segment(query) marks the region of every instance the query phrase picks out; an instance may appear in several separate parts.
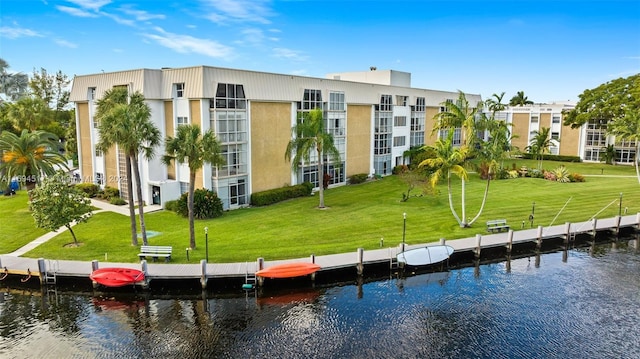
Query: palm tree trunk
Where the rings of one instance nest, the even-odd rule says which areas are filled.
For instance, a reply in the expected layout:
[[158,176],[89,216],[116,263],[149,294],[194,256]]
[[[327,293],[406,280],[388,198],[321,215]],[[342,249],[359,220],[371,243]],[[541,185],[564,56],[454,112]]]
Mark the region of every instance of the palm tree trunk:
[[145,222],[144,217],[144,202],[142,199],[142,189],[140,173],[138,165],[138,161],[137,154],[132,154],[131,157],[133,170],[136,182],[136,191],[138,202],[138,208],[140,225],[143,243],[143,245],[148,245]]
[[465,196],[466,182],[463,177],[461,180],[461,203],[462,219],[459,225],[463,228],[468,227],[468,223],[466,221],[466,207]]
[[131,231],[131,242],[133,246],[138,246],[137,231],[136,215],[135,210],[135,205],[133,193],[132,175],[131,164],[131,160],[129,156],[126,156],[125,161],[126,169],[127,191],[127,198],[129,206],[129,212]]
[[473,224],[480,216],[482,212],[485,205],[488,194],[491,177],[491,171],[489,171],[487,181],[481,206],[477,214],[468,224],[469,226]]
[[188,208],[189,230],[190,234],[190,248],[195,250],[196,246],[195,238],[194,217],[194,203],[195,179],[196,175],[194,170],[190,169],[190,176],[188,198],[187,200]]
[[636,173],[639,184],[640,182],[640,172],[638,160],[640,159],[640,141],[639,141],[636,149],[635,164]]
[[447,178],[448,193],[448,197],[450,209],[455,219],[457,220],[458,224],[461,224],[461,221],[453,205],[452,192],[451,186],[450,173],[448,173]]
[[324,165],[322,156],[322,152],[318,149],[318,173],[319,177],[318,181],[319,193],[319,208],[325,208],[324,199],[324,188],[323,184],[324,176]]

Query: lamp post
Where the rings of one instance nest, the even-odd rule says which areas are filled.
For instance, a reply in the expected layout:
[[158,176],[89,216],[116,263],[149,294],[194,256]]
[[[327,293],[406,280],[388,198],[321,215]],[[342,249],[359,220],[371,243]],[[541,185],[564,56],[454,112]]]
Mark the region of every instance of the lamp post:
[[206,261],[208,264],[208,227],[206,227],[204,228],[205,232],[205,251]]
[[532,229],[534,221],[535,204],[535,200],[532,204],[532,210],[531,214],[529,218],[530,222],[530,226]]
[[403,213],[403,228],[402,245],[402,249],[404,252],[405,248],[405,242],[406,224],[406,213]]

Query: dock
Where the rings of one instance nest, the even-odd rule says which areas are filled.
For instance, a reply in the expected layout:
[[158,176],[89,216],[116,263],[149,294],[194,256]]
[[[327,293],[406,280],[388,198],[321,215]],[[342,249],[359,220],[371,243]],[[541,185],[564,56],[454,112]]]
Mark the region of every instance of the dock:
[[539,251],[547,242],[562,243],[566,249],[577,239],[595,242],[597,238],[636,235],[640,232],[640,212],[639,214],[600,219],[593,219],[583,222],[508,231],[499,233],[485,233],[466,238],[449,240],[442,238],[437,243],[404,244],[372,250],[357,249],[353,252],[292,259],[264,261],[263,257],[251,262],[237,263],[208,263],[204,260],[193,264],[149,263],[144,259],[139,263],[125,263],[90,261],[76,261],[39,258],[29,258],[7,255],[0,255],[0,281],[10,277],[19,278],[22,283],[39,280],[41,286],[55,286],[61,281],[73,281],[90,284],[89,275],[98,268],[115,267],[131,268],[141,270],[145,273],[144,288],[153,287],[156,282],[171,282],[175,283],[188,281],[199,284],[202,289],[215,288],[218,282],[228,281],[238,288],[250,278],[255,279],[255,272],[263,268],[278,264],[304,261],[316,263],[322,267],[315,275],[330,278],[334,282],[342,282],[365,275],[368,268],[392,268],[397,254],[403,251],[435,244],[445,244],[454,248],[454,256],[469,258],[480,261],[487,252],[496,251],[509,255],[521,245]]

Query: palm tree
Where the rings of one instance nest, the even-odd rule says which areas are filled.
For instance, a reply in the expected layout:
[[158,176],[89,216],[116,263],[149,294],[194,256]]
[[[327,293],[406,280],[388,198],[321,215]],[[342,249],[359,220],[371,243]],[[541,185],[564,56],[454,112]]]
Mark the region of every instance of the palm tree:
[[509,104],[511,106],[521,106],[533,104],[533,101],[529,100],[526,95],[525,97],[524,91],[518,91],[517,94],[512,97]]
[[189,170],[189,185],[187,202],[190,234],[190,249],[196,249],[194,221],[194,195],[196,174],[206,162],[217,167],[225,163],[222,153],[220,143],[213,132],[209,130],[202,134],[200,128],[196,125],[180,125],[177,129],[177,133],[175,138],[169,137],[166,140],[166,153],[162,159],[165,164],[169,164],[174,161],[188,164]]
[[7,185],[15,176],[20,181],[25,183],[28,191],[34,189],[36,184],[39,183],[43,175],[51,175],[60,169],[67,169],[65,158],[58,150],[58,138],[53,134],[43,131],[34,131],[30,132],[24,129],[19,136],[9,131],[5,131],[0,134],[0,154],[2,155],[0,163],[0,172]]
[[638,112],[631,110],[627,110],[624,117],[618,118],[608,124],[608,132],[623,140],[635,141],[636,146],[634,163],[638,180],[640,184],[640,171],[638,162],[640,159],[640,115]]
[[150,120],[151,110],[146,103],[143,94],[136,92],[129,96],[127,87],[117,87],[105,92],[104,97],[97,102],[96,118],[99,122],[99,132],[100,138],[96,147],[105,153],[115,145],[126,154],[126,176],[131,223],[132,245],[138,245],[137,238],[135,216],[135,206],[131,178],[132,170],[135,181],[141,232],[144,246],[148,243],[147,239],[142,196],[142,185],[140,175],[138,159],[141,154],[147,159],[151,159],[154,155],[154,149],[161,143],[161,133]]
[[[445,140],[441,139],[437,140],[434,146],[425,146],[433,150],[437,157],[423,160],[418,167],[428,167],[434,170],[429,177],[430,184],[434,188],[443,177],[446,177],[447,181],[448,197],[450,209],[453,215],[461,227],[467,227],[470,225],[466,222],[465,201],[465,182],[468,178],[468,174],[465,168],[465,162],[469,153],[468,146],[454,147],[452,143],[454,133],[450,132]],[[462,208],[461,206],[462,215],[462,219],[455,210],[453,203],[451,184],[451,175],[453,174],[460,178],[462,183],[461,196]]]
[[324,159],[325,155],[335,163],[341,163],[339,150],[335,147],[333,135],[325,131],[325,123],[322,110],[317,108],[308,112],[301,113],[297,120],[297,124],[292,129],[292,135],[293,139],[289,141],[285,154],[285,160],[291,161],[292,169],[296,172],[301,163],[311,163],[311,154],[314,149],[317,156],[317,163],[319,198],[319,208],[325,208],[324,199],[324,190],[322,182],[324,178]]
[[17,102],[8,105],[7,118],[11,120],[18,131],[25,129],[32,131],[45,127],[50,124],[53,114],[46,102],[39,98],[30,96],[25,96],[20,98]]
[[505,92],[503,92],[499,95],[494,93],[491,98],[486,101],[489,110],[494,114],[497,112],[502,111],[506,108],[506,105],[502,103],[503,98],[505,94]]
[[538,162],[538,169],[541,171],[544,154],[549,148],[553,143],[549,135],[551,129],[547,127],[543,127],[540,131],[534,131],[534,137],[530,140],[530,144],[525,149],[529,153],[533,155]]

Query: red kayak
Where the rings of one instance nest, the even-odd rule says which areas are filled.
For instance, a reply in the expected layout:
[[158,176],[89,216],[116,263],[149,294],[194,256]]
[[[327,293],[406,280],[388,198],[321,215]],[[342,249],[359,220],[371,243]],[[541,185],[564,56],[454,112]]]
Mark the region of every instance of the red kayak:
[[314,273],[322,267],[314,263],[300,262],[295,263],[288,263],[277,265],[272,266],[261,270],[256,272],[257,276],[269,278],[290,278],[295,277],[302,276]]
[[92,272],[90,276],[91,280],[108,287],[118,287],[135,284],[135,283],[143,281],[145,278],[144,272],[136,269],[126,268],[102,268]]

